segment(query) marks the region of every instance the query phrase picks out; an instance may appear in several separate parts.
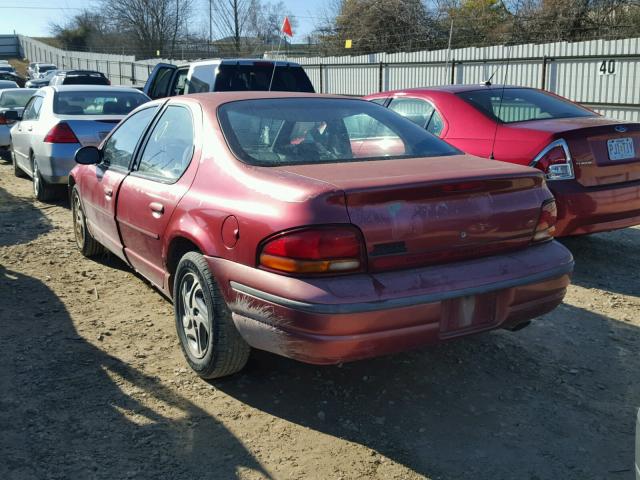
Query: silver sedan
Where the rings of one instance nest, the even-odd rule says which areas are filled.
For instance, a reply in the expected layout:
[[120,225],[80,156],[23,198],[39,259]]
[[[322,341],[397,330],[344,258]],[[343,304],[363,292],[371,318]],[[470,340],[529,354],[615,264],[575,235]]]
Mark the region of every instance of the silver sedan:
[[23,176],[27,175],[33,179],[34,194],[38,200],[45,201],[52,200],[62,193],[62,186],[66,186],[70,170],[75,166],[74,157],[76,150],[83,146],[97,146],[121,119],[125,117],[130,111],[149,100],[147,96],[134,88],[87,85],[75,85],[71,86],[50,86],[39,89],[28,102],[21,116],[18,112],[5,112],[5,118],[14,117],[18,120],[11,130],[11,155],[16,176]]

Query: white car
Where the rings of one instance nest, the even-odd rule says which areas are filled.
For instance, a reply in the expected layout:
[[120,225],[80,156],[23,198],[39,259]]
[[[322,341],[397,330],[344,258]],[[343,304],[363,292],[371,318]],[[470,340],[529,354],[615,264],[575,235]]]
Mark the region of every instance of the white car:
[[14,122],[5,118],[4,113],[9,110],[14,110],[21,114],[25,106],[35,91],[35,89],[19,88],[8,88],[6,89],[0,89],[0,156],[5,157],[7,156],[11,142],[10,129]]
[[49,86],[38,89],[25,107],[22,115],[15,111],[5,111],[5,118],[18,120],[11,130],[11,156],[16,176],[23,176],[27,175],[33,179],[34,194],[38,200],[45,201],[54,199],[67,184],[69,171],[75,166],[74,154],[82,146],[97,146],[108,134],[119,121],[135,108],[149,100],[145,94],[134,88],[87,85],[71,85],[69,86]]

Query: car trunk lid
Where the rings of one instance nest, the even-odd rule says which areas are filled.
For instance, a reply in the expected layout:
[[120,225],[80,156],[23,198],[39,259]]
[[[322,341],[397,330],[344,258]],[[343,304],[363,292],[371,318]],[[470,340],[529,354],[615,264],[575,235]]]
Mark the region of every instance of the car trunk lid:
[[370,271],[377,271],[418,266],[484,256],[525,247],[529,245],[539,217],[542,203],[551,197],[539,172],[531,168],[461,155],[445,157],[405,159],[280,167],[290,172],[328,182],[344,192],[350,220],[364,233]]
[[82,145],[83,146],[98,146],[111,131],[120,121],[124,117],[120,116],[104,116],[88,119],[79,119],[76,117],[71,118],[63,116],[59,116],[59,121],[67,123]]
[[564,139],[567,143],[572,158],[576,180],[585,187],[592,187],[636,181],[640,181],[640,124],[623,122],[603,117],[602,116],[580,118],[547,120],[531,122],[522,122],[517,128],[529,128],[541,131],[549,131],[552,135],[552,139]]

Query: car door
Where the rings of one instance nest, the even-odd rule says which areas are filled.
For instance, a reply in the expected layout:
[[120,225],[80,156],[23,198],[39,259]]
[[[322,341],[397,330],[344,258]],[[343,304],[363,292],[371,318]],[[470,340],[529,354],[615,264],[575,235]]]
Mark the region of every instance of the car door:
[[88,168],[89,172],[82,176],[81,194],[87,222],[92,235],[109,250],[126,260],[116,222],[116,200],[119,188],[124,178],[129,174],[134,155],[146,131],[158,109],[157,104],[138,111],[123,121],[106,140],[101,150],[101,163]]
[[21,121],[17,122],[11,130],[11,135],[14,154],[17,164],[25,170],[31,173],[32,169],[30,162],[31,136],[42,106],[44,98],[42,95],[34,95],[29,101],[25,107]]
[[192,183],[197,167],[197,161],[192,161],[194,154],[199,155],[196,126],[201,124],[201,113],[185,105],[174,103],[170,103],[158,117],[137,157],[136,164],[131,174],[125,178],[120,188],[118,199],[117,219],[127,258],[136,270],[153,283],[162,289],[164,280],[163,235],[177,205]]
[[170,91],[174,74],[178,67],[174,65],[163,63],[158,63],[154,68],[146,82],[143,91],[152,99],[162,98],[170,96]]

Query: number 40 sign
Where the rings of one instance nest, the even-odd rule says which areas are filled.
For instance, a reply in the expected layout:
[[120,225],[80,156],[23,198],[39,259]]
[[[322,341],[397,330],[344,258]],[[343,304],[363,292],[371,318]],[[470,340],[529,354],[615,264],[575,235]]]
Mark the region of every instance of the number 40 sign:
[[616,64],[614,59],[610,59],[608,60],[604,60],[600,63],[599,70],[599,75],[612,75],[616,73]]

